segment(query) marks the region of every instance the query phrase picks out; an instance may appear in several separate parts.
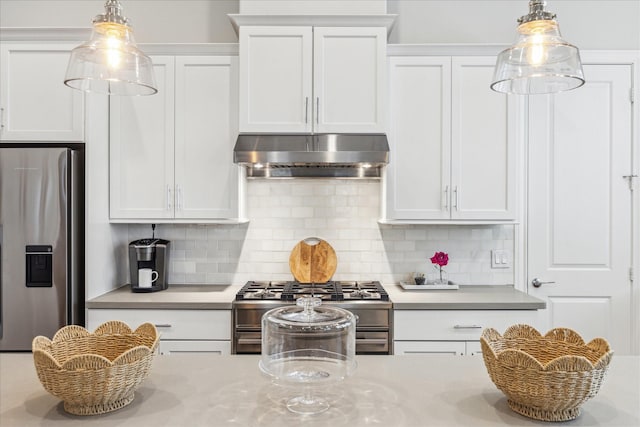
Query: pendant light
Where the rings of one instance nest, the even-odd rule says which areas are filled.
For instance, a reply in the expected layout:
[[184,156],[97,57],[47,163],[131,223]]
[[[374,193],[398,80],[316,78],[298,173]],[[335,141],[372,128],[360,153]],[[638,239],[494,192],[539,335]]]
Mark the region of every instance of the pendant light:
[[578,49],[562,39],[554,14],[544,10],[547,1],[539,0],[530,0],[529,5],[529,14],[518,18],[518,38],[515,44],[498,55],[493,81],[490,88],[498,92],[518,94],[538,94],[553,93],[578,88],[585,83]]
[[122,16],[122,9],[119,0],[107,0],[105,4],[105,13],[96,16],[93,20],[93,29],[90,40],[72,50],[64,82],[69,87],[80,90],[111,95],[151,95],[157,93],[152,62],[150,58],[137,48],[133,36],[133,32],[126,17]]

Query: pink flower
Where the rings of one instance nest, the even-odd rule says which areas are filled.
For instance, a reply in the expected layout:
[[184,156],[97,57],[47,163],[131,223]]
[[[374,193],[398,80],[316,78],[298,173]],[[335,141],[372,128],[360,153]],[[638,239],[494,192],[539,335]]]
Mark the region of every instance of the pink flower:
[[440,268],[447,265],[448,263],[449,258],[447,253],[441,252],[436,252],[433,257],[429,258],[433,264],[437,264]]

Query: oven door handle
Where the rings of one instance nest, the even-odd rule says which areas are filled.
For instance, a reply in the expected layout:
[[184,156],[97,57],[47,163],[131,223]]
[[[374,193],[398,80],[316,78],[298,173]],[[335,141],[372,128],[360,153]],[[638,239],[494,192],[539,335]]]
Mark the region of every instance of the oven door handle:
[[364,339],[356,339],[356,344],[364,344],[362,345],[370,344],[387,345],[389,341],[386,339],[362,338]]
[[261,339],[253,338],[238,338],[237,340],[237,344],[244,344],[242,345],[251,344],[249,345],[258,344],[262,344]]

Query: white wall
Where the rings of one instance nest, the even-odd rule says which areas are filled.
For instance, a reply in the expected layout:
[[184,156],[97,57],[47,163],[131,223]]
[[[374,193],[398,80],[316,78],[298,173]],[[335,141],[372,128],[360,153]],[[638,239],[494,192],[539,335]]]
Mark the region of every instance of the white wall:
[[[514,41],[517,18],[527,13],[529,0],[388,0],[387,13],[399,15],[390,36],[390,43],[487,43],[508,44]],[[132,22],[138,43],[225,43],[238,41],[226,14],[240,12],[239,2],[235,0],[122,0],[124,13]],[[572,43],[583,49],[640,49],[640,0],[549,0],[546,8],[557,14],[563,36]],[[88,28],[93,17],[104,10],[102,0],[1,0],[0,5],[0,27],[65,27]],[[362,6],[363,10],[371,11],[380,6],[380,1],[353,1],[348,4]],[[310,5],[321,2],[306,0]],[[329,3],[338,0],[324,0]]]
[[[389,43],[513,43],[515,39],[518,18],[528,13],[528,0],[389,0],[388,5],[388,14],[398,14],[395,27],[391,34]],[[556,14],[562,35],[566,40],[582,49],[640,49],[640,0],[549,0],[547,4],[546,10]]]
[[[465,284],[514,284],[513,269],[490,269],[490,250],[497,248],[514,250],[514,225],[466,226],[422,225],[400,226],[378,225],[381,182],[325,179],[301,179],[297,180],[250,180],[247,186],[248,199],[247,206],[250,223],[241,225],[157,225],[156,236],[171,240],[169,283],[224,283],[243,284],[249,280],[292,280],[288,262],[290,252],[299,241],[307,237],[315,236],[327,240],[336,250],[338,264],[334,280],[379,280],[385,283],[393,283],[410,278],[414,271],[436,273],[429,259],[437,251],[446,251],[451,258],[447,269],[450,280]],[[149,225],[130,225],[129,240],[151,236],[151,229]]]
[[[224,43],[237,42],[237,37],[226,14],[238,13],[238,0],[122,0],[123,13],[129,20],[134,29],[135,36],[137,43]],[[104,12],[104,0],[0,0],[0,27],[59,27],[90,28],[93,17]]]

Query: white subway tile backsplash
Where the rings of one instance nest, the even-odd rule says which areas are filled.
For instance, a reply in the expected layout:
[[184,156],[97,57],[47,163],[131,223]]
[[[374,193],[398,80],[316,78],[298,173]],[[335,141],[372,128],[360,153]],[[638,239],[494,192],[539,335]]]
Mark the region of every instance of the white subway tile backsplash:
[[[515,225],[378,225],[380,198],[380,182],[371,180],[300,179],[296,180],[252,180],[247,182],[247,207],[250,223],[238,225],[199,225],[159,224],[154,235],[171,240],[169,276],[169,283],[242,284],[249,280],[291,280],[288,262],[290,252],[301,239],[313,236],[327,240],[336,250],[338,264],[334,280],[379,280],[385,284],[410,279],[416,271],[431,275],[437,273],[429,259],[437,251],[447,252],[450,258],[449,265],[445,267],[450,280],[464,284],[511,284],[515,281],[513,269],[491,269],[491,249],[504,248],[514,250]],[[131,240],[151,236],[151,226],[133,224],[128,227]]]

